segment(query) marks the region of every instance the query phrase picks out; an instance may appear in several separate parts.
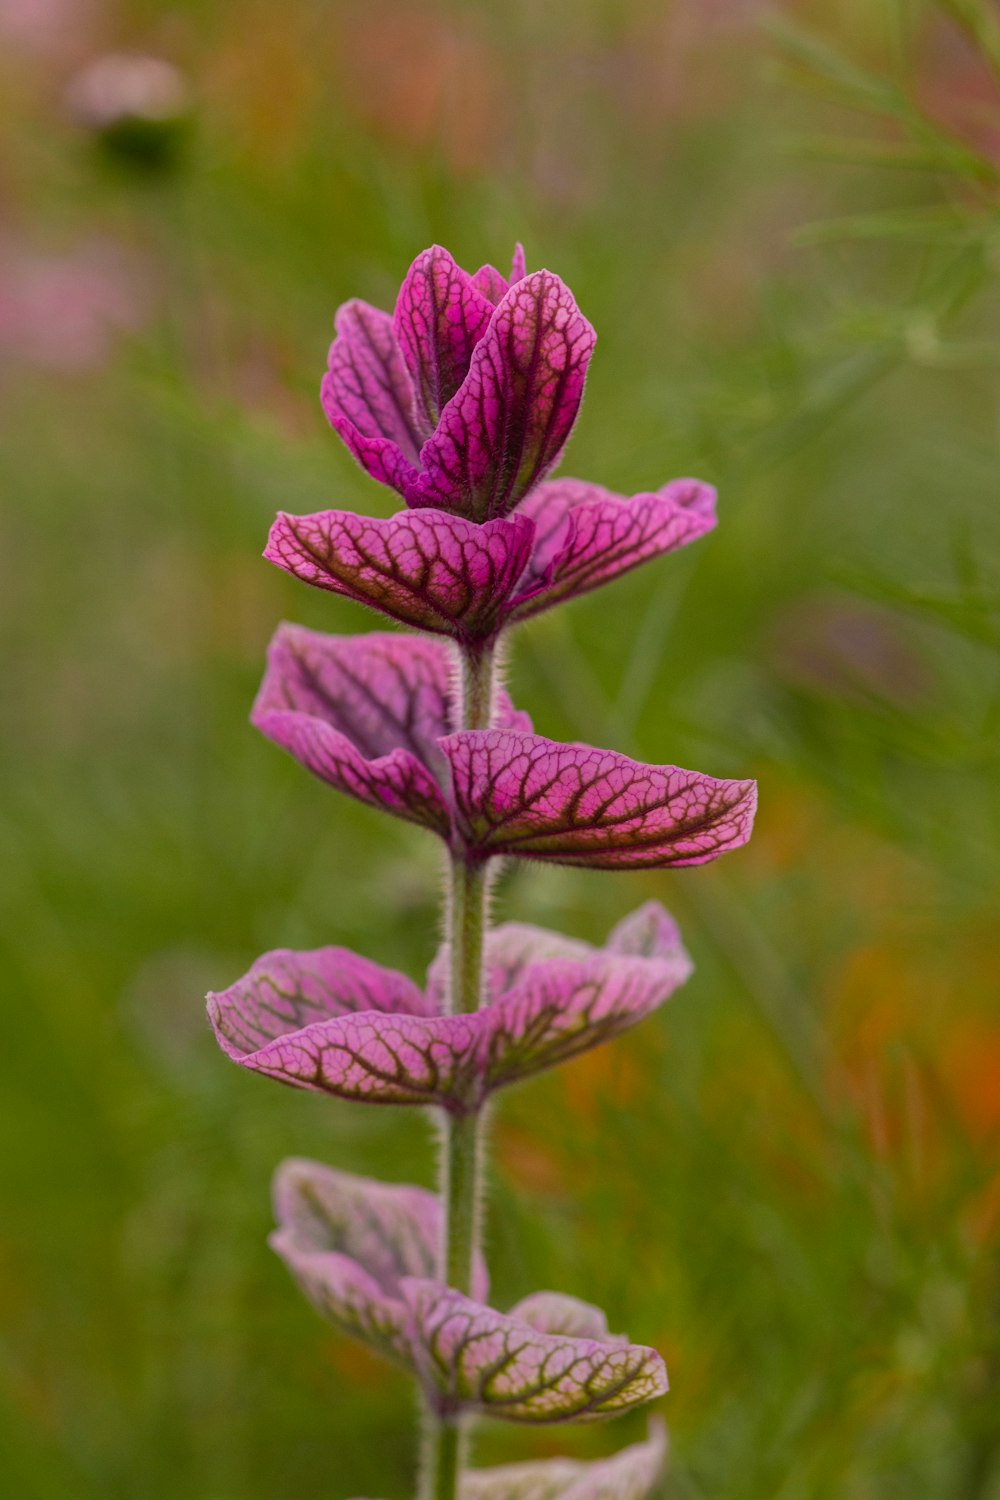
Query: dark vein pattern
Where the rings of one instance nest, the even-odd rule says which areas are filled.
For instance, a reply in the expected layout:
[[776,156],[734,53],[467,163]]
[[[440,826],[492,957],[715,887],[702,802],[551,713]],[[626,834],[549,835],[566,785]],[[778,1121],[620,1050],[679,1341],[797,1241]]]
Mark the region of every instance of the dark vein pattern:
[[667,554],[700,538],[715,526],[715,490],[695,480],[676,480],[654,493],[640,493],[627,498],[587,482],[567,478],[548,481],[535,487],[520,505],[517,513],[531,518],[537,527],[531,559],[508,610],[509,621],[524,620],[558,603],[608,583],[646,561]]
[[456,263],[448,251],[436,245],[421,253],[414,261],[401,287],[391,326],[413,383],[422,432],[428,437],[435,428],[445,405],[455,394],[468,373],[473,350],[486,331],[493,312],[493,302]]
[[[474,1014],[448,1014],[439,978],[448,956],[440,954],[433,964],[426,995],[404,976],[337,947],[296,954],[284,949],[263,956],[239,982],[207,999],[210,1018],[223,1051],[240,1065],[293,1086],[362,1102],[386,1104],[437,1104],[457,1113],[479,1108],[491,1091],[559,1063],[617,1036],[662,1004],[689,975],[692,968],[672,921],[654,902],[617,927],[606,951],[527,927],[499,928],[491,937],[486,958],[493,1001]],[[624,951],[620,935],[641,926],[646,938],[644,953]]]
[[468,376],[442,414],[437,429],[421,450],[421,474],[405,496],[410,505],[436,506],[482,522],[507,514],[558,460],[577,415],[595,339],[594,330],[579,311],[568,287],[554,274],[542,270],[515,283],[497,307],[487,331],[475,348]]
[[756,803],[755,782],[720,780],[671,766],[645,765],[618,753],[578,744],[561,744],[530,733],[464,730],[440,740],[451,767],[458,830],[471,856],[512,855],[601,868],[639,868],[701,864],[745,843],[750,835]]
[[[400,1290],[403,1277],[434,1275],[443,1230],[440,1200],[433,1194],[409,1185],[388,1185],[339,1171],[313,1161],[294,1159],[283,1162],[274,1178],[274,1201],[278,1228],[269,1241],[314,1306],[341,1331],[365,1341],[383,1353],[412,1367],[408,1312]],[[485,1264],[478,1256],[474,1272],[475,1297],[485,1298],[488,1288]]]
[[[446,642],[381,633],[338,637],[283,623],[269,645],[267,669],[251,715],[252,724],[322,780],[361,801],[448,836],[451,826],[450,804],[443,789],[447,771],[437,740],[453,726],[453,660]],[[499,691],[496,703],[497,722],[513,728],[530,728],[528,716],[514,709],[506,692]]]
[[499,1466],[491,1469],[464,1471],[459,1484],[459,1500],[646,1500],[662,1473],[667,1451],[666,1428],[660,1420],[649,1423],[649,1435],[645,1441],[625,1448],[607,1459],[588,1462],[559,1458]]
[[321,385],[321,400],[327,417],[356,459],[375,478],[402,492],[415,478],[420,446],[424,437],[415,420],[413,387],[392,329],[392,321],[387,313],[355,299],[339,309],[335,322],[336,336],[329,351],[328,368]]
[[500,1314],[432,1281],[406,1278],[401,1285],[413,1318],[414,1349],[426,1385],[441,1412],[469,1410],[516,1422],[535,1423],[594,1420],[610,1416],[667,1392],[664,1362],[654,1350],[620,1340],[608,1341],[541,1332],[513,1315]]
[[534,528],[529,518],[517,516],[479,525],[437,510],[404,511],[388,518],[365,517],[352,512],[328,511],[300,517],[280,513],[272,526],[264,557],[302,581],[360,602],[400,622],[467,643],[487,642],[502,625],[505,605],[529,559]]

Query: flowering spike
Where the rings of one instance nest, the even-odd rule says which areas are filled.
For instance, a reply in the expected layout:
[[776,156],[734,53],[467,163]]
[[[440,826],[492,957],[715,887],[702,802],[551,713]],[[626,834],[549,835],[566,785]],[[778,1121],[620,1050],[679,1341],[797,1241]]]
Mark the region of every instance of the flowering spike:
[[[269,1241],[313,1305],[341,1331],[365,1341],[392,1358],[412,1366],[410,1320],[400,1285],[405,1277],[434,1275],[443,1227],[440,1199],[430,1192],[406,1185],[389,1185],[343,1172],[313,1161],[291,1158],[280,1165],[274,1179],[275,1212],[279,1227]],[[489,1286],[484,1262],[478,1257],[474,1274],[474,1295],[485,1298]]]
[[513,253],[510,280],[512,286],[526,276],[526,265],[524,248],[521,243],[517,242]]
[[510,620],[524,620],[558,603],[614,580],[647,560],[669,553],[700,538],[715,526],[715,490],[696,480],[675,480],[654,493],[640,493],[626,498],[596,485],[573,479],[558,479],[538,485],[521,504],[517,513],[532,518],[537,528],[530,562],[509,609]]
[[529,559],[534,528],[528,517],[516,516],[479,525],[434,509],[399,513],[384,519],[333,510],[297,517],[280,512],[272,527],[264,557],[303,581],[367,605],[404,624],[472,643],[491,639],[503,623],[505,605]]
[[460,731],[439,741],[451,767],[459,831],[471,856],[480,859],[493,855],[512,855],[601,868],[644,868],[701,864],[744,844],[750,836],[756,803],[755,782],[720,780],[671,766],[645,765],[619,753],[576,744],[562,744],[522,731]]
[[449,252],[436,244],[417,257],[411,266],[397,299],[392,328],[415,388],[417,409],[428,437],[437,425],[442,411],[466,377],[475,346],[486,331],[493,312],[493,300],[476,286],[474,279],[457,265]]
[[329,420],[360,464],[376,479],[402,491],[415,477],[422,435],[415,420],[413,388],[387,313],[354,299],[339,310],[335,322],[336,336],[329,351],[328,369],[321,386],[321,401]]
[[443,1413],[469,1410],[515,1422],[540,1423],[594,1420],[610,1416],[667,1392],[667,1376],[661,1357],[651,1349],[618,1341],[544,1333],[517,1317],[496,1312],[428,1279],[406,1278],[400,1283],[414,1322],[414,1345],[423,1379],[438,1409]]
[[650,1421],[648,1437],[644,1442],[632,1445],[603,1460],[583,1462],[560,1458],[505,1465],[489,1469],[466,1471],[459,1489],[460,1500],[645,1500],[661,1475],[667,1450],[666,1428],[661,1421]]
[[[361,801],[448,836],[451,828],[450,806],[442,787],[447,769],[437,741],[454,726],[453,664],[445,642],[382,633],[338,637],[283,623],[269,645],[267,670],[250,717],[255,727],[329,784]],[[530,727],[528,716],[514,709],[506,692],[499,691],[496,703],[496,722],[518,729]]]
[[443,412],[438,427],[420,451],[422,474],[406,495],[409,504],[441,507],[482,523],[506,514],[556,463],[569,436],[579,408],[595,335],[564,283],[550,272],[539,271],[513,285],[496,309],[487,332],[476,347],[467,378]]

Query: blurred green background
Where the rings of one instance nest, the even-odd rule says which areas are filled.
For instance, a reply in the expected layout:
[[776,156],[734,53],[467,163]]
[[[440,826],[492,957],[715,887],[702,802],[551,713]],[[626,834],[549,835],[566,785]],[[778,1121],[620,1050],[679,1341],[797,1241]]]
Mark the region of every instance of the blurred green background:
[[[1000,1013],[997,1002],[1000,450],[1000,10],[989,0],[805,0],[765,9],[751,0],[357,0],[0,0],[0,389],[4,462],[0,604],[6,677],[0,808],[4,1081],[0,1107],[0,1489],[20,1500],[279,1500],[411,1493],[414,1444],[410,1386],[317,1321],[266,1247],[270,1170],[289,1152],[392,1179],[433,1182],[433,1143],[418,1114],[358,1109],[281,1089],[230,1066],[213,1045],[201,1002],[267,947],[342,942],[419,975],[436,942],[434,841],[336,797],[251,731],[246,721],[271,629],[283,617],[339,632],[372,628],[370,616],[289,580],[258,557],[275,509],[394,509],[327,429],[316,395],[336,305],[354,294],[388,307],[413,254],[438,239],[468,265],[506,260],[514,240],[566,278],[600,334],[586,402],[564,469],[628,492],[692,472],[720,486],[720,528],[705,542],[526,628],[512,651],[510,685],[541,731],[760,782],[761,812],[751,847],[704,870],[627,877],[525,867],[504,878],[498,911],[596,938],[643,898],[661,897],[679,917],[698,971],[662,1014],[616,1044],[504,1097],[493,1133],[488,1241],[498,1305],[547,1285],[602,1303],[613,1324],[666,1354],[673,1453],[663,1500],[990,1500],[1000,1497]],[[183,125],[111,128],[121,81],[93,63],[124,48],[172,63],[188,96]],[[642,1414],[607,1427],[549,1432],[484,1426],[476,1453],[483,1462],[564,1451],[595,1457],[642,1435]],[[172,84],[153,74],[151,108],[173,109]]]

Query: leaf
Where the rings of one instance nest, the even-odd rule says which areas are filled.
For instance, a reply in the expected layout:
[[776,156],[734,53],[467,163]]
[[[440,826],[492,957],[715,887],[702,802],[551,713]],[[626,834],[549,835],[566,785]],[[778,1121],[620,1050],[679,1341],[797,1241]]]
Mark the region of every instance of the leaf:
[[467,642],[481,642],[493,636],[502,624],[505,606],[529,558],[535,528],[527,517],[515,516],[481,525],[437,510],[415,510],[380,519],[341,511],[325,511],[299,517],[280,512],[270,531],[263,557],[305,582],[364,604],[402,623]]
[[510,619],[525,620],[562,601],[580,595],[621,576],[642,563],[675,550],[700,538],[715,526],[715,489],[694,480],[676,480],[655,492],[642,493],[626,498],[597,485],[574,479],[559,479],[538,485],[527,497],[517,512],[535,521],[536,533],[530,564],[511,604]]
[[493,303],[444,248],[434,245],[417,256],[410,268],[399,293],[391,325],[415,389],[417,408],[423,419],[426,437],[433,432],[448,401],[454,396],[467,375],[474,348],[485,333],[493,313]]
[[405,1278],[401,1286],[414,1320],[414,1349],[425,1385],[439,1412],[473,1411],[511,1421],[541,1423],[594,1420],[610,1416],[665,1393],[668,1383],[662,1358],[652,1349],[630,1344],[541,1332],[514,1316],[498,1313],[430,1280]]
[[755,782],[720,780],[672,766],[645,765],[620,754],[584,745],[562,744],[529,733],[489,730],[457,732],[439,741],[451,767],[458,826],[471,858],[482,859],[492,855],[513,855],[602,868],[640,868],[701,864],[745,843],[750,835],[756,803]]
[[482,523],[507,514],[557,461],[569,436],[579,408],[596,335],[563,282],[549,271],[539,271],[515,283],[497,306],[488,329],[475,348],[467,378],[442,413],[440,423],[420,452],[421,474],[406,494],[410,505],[440,507]]
[[606,1459],[589,1462],[558,1458],[478,1470],[466,1470],[460,1479],[459,1500],[646,1500],[662,1472],[667,1450],[666,1430],[662,1422],[654,1420],[649,1423],[649,1435],[644,1442],[632,1445]]
[[[274,1178],[274,1205],[279,1227],[269,1241],[317,1310],[340,1330],[363,1341],[412,1368],[408,1310],[400,1289],[405,1277],[434,1275],[443,1234],[440,1200],[433,1194],[409,1185],[389,1185],[349,1174],[313,1161],[293,1158],[282,1163]],[[479,1256],[474,1271],[474,1295],[485,1298],[488,1289],[485,1265]]]

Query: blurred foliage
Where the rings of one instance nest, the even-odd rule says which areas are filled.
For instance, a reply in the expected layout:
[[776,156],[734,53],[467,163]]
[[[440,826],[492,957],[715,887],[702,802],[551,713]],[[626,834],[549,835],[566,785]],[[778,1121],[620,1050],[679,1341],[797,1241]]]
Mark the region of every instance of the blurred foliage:
[[[505,877],[498,909],[591,937],[650,894],[676,910],[698,965],[690,985],[638,1032],[508,1096],[496,1114],[489,1244],[498,1303],[552,1285],[605,1304],[613,1325],[663,1349],[672,1375],[670,1500],[998,1500],[1000,1489],[1000,1016],[997,1008],[1000,347],[1000,20],[992,0],[800,0],[763,10],[754,0],[284,1],[0,0],[0,388],[4,458],[0,611],[8,673],[0,809],[6,1079],[0,1104],[0,1436],[5,1490],[25,1500],[405,1495],[413,1477],[412,1396],[406,1382],[319,1325],[266,1249],[269,1173],[288,1152],[399,1180],[433,1181],[434,1143],[409,1114],[343,1108],[242,1075],[215,1052],[200,1001],[267,947],[341,941],[418,974],[437,940],[431,842],[330,795],[245,726],[268,635],[281,616],[344,632],[372,622],[264,566],[258,555],[274,509],[392,508],[325,428],[315,395],[334,308],[352,294],[388,305],[412,254],[436,238],[469,264],[504,259],[514,239],[567,278],[601,338],[568,470],[625,490],[694,472],[720,485],[721,526],[709,540],[527,629],[512,649],[510,683],[541,731],[761,782],[759,827],[750,849],[701,872],[621,877],[524,868]],[[120,154],[66,106],[82,70],[120,50],[152,53],[177,67],[193,101],[180,147]],[[638,1435],[642,1419],[576,1432],[481,1431],[482,1461],[563,1451],[597,1456]]]

